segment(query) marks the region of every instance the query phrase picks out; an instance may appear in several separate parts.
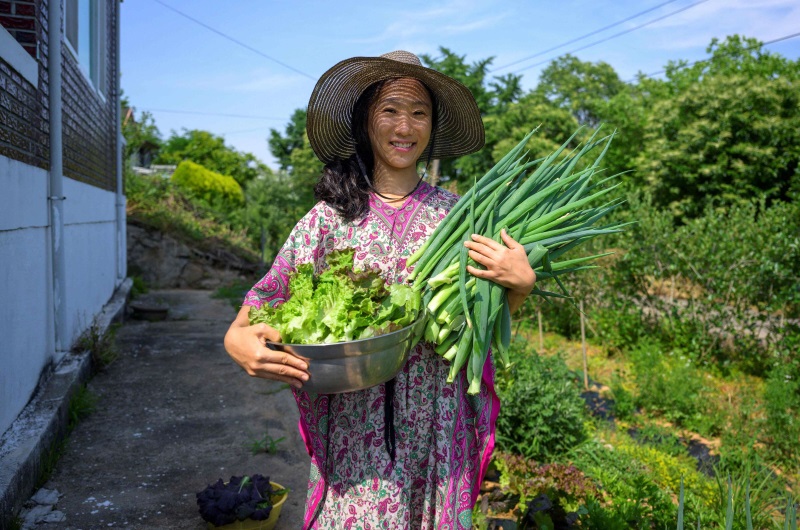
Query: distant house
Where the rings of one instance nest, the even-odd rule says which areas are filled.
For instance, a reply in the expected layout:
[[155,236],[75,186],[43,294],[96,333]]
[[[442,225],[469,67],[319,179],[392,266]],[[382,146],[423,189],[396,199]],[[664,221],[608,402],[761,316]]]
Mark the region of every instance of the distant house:
[[0,0],[0,338],[0,434],[5,432],[35,392],[38,382],[65,356],[74,342],[87,328],[126,277],[125,206],[122,183],[119,91],[119,1],[101,0]]

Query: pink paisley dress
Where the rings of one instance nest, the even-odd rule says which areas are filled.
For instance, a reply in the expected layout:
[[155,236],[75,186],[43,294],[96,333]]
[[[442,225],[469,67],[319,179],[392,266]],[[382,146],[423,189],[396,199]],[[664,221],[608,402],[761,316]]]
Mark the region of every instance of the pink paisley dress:
[[[311,459],[304,528],[325,529],[471,529],[473,508],[494,444],[495,422],[499,409],[491,360],[485,364],[483,376],[484,383],[480,395],[470,396],[466,393],[468,386],[463,370],[454,383],[446,383],[449,366],[426,341],[415,345],[402,372],[396,376],[394,390],[395,459],[393,463],[385,445],[384,384],[351,393],[325,395],[294,391],[300,414],[299,427]],[[244,305],[280,304],[288,297],[288,275],[300,264],[313,262],[318,272],[323,268],[325,255],[334,249],[355,248],[356,267],[377,269],[387,282],[404,282],[411,271],[406,268],[406,260],[426,240],[458,199],[455,195],[423,182],[401,207],[391,207],[372,194],[369,213],[361,222],[347,223],[330,207],[321,201],[297,224],[266,275],[246,295]]]

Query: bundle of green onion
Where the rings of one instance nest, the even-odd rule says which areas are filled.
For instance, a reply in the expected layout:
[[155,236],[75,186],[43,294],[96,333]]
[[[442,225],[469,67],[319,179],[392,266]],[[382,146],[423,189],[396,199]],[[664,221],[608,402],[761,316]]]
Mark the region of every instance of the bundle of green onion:
[[[561,288],[562,294],[534,289],[533,293],[542,296],[569,297],[558,276],[593,267],[587,263],[606,254],[556,261],[581,243],[602,234],[619,232],[623,224],[615,223],[597,227],[596,223],[624,201],[615,198],[598,206],[589,206],[617,186],[604,186],[613,176],[593,182],[599,164],[608,148],[613,135],[596,140],[597,130],[579,150],[565,154],[566,148],[580,130],[549,156],[529,162],[522,150],[536,130],[529,134],[485,175],[460,199],[422,247],[408,259],[407,266],[416,265],[409,279],[422,295],[428,316],[424,339],[436,344],[436,351],[452,363],[447,382],[452,382],[460,370],[466,367],[470,395],[479,393],[484,365],[491,345],[496,362],[509,366],[508,351],[511,338],[511,317],[504,286],[470,275],[465,271],[468,263],[474,266],[463,243],[475,233],[500,241],[500,232],[504,227],[510,236],[523,245],[539,280],[553,278]],[[576,169],[581,158],[603,144],[603,148],[593,163],[582,169]]]

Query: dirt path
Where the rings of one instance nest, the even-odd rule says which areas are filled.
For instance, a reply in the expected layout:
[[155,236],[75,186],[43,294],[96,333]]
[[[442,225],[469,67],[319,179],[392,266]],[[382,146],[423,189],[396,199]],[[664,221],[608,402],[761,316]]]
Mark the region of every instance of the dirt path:
[[[98,528],[155,529],[206,529],[197,511],[194,494],[219,478],[227,479],[232,475],[260,473],[292,489],[276,529],[296,529],[301,525],[310,460],[297,430],[298,413],[290,391],[277,383],[249,378],[226,354],[221,341],[235,311],[224,301],[210,299],[207,291],[173,290],[149,293],[170,305],[169,319],[163,322],[127,321],[117,332],[118,359],[89,383],[88,388],[97,399],[95,412],[79,423],[69,439],[64,454],[45,487],[62,493],[55,508],[66,516],[62,523],[42,523],[35,528],[93,529]],[[252,454],[250,445],[268,435],[275,439],[283,438],[275,454]]]

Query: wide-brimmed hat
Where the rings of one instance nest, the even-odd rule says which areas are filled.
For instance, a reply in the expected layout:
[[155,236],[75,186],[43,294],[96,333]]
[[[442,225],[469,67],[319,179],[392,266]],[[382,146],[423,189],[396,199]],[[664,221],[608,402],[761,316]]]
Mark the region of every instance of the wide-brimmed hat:
[[[355,141],[352,135],[351,126],[353,108],[360,95],[371,85],[379,81],[403,77],[415,78],[425,84],[434,95],[436,105],[437,121],[432,132],[433,146],[432,158],[445,158],[465,155],[479,150],[484,144],[484,129],[479,109],[469,89],[455,79],[422,65],[420,59],[414,54],[404,51],[394,51],[378,57],[355,57],[341,61],[324,73],[316,84],[309,102],[307,116],[307,133],[312,148],[321,161],[328,164],[336,158],[346,159],[355,153]],[[427,157],[429,146],[422,155]]]

